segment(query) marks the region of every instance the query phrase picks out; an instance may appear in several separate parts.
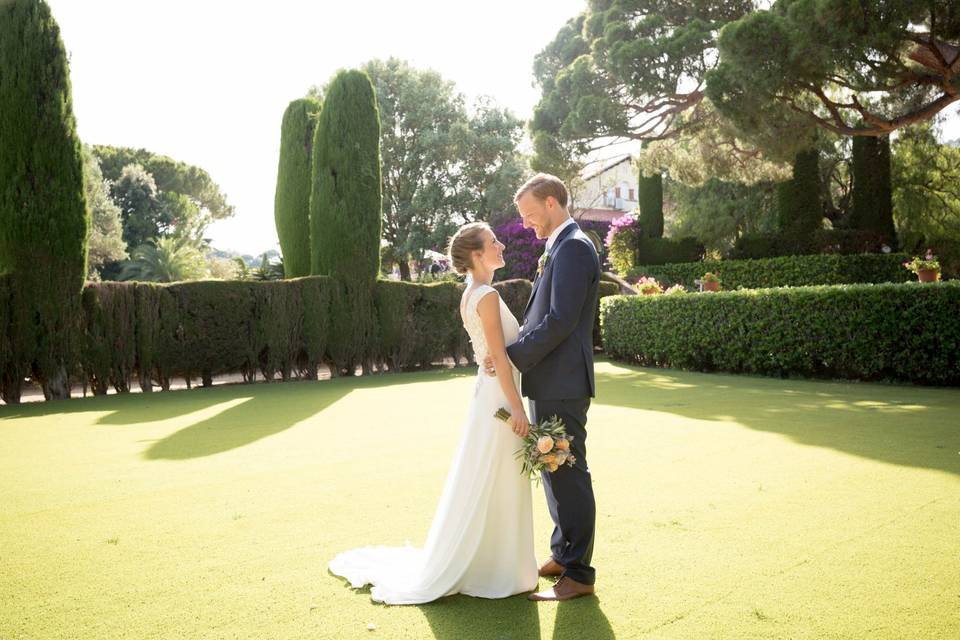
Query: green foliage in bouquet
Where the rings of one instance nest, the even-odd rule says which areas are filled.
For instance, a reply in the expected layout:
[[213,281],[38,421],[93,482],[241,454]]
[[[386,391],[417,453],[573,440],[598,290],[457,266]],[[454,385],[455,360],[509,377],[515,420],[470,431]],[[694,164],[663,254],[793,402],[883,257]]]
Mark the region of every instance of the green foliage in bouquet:
[[[572,467],[576,461],[570,449],[570,443],[574,437],[566,434],[564,422],[555,415],[537,424],[531,424],[528,433],[523,439],[524,445],[515,452],[515,458],[522,462],[521,474],[535,481],[538,486],[541,479],[541,473],[545,470],[552,473],[564,464]],[[502,407],[493,416],[506,423],[511,419],[511,413]]]

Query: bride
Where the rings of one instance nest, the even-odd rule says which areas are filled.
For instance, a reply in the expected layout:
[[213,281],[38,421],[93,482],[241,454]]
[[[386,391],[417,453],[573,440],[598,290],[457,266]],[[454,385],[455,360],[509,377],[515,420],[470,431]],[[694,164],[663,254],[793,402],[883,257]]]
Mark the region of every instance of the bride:
[[[471,223],[460,228],[450,240],[448,255],[458,273],[469,275],[460,306],[461,319],[472,343],[476,361],[481,364],[488,353],[493,358],[497,373],[493,378],[479,369],[459,440],[424,547],[371,546],[352,549],[336,555],[328,564],[331,573],[346,578],[355,589],[371,583],[371,600],[388,604],[418,604],[456,593],[485,598],[501,598],[536,589],[539,573],[534,552],[531,485],[514,456],[530,426],[519,392],[520,373],[507,357],[506,347],[519,338],[519,323],[491,285],[494,271],[504,265],[503,246],[486,223]],[[509,426],[493,416],[499,408],[507,408],[512,416]]]

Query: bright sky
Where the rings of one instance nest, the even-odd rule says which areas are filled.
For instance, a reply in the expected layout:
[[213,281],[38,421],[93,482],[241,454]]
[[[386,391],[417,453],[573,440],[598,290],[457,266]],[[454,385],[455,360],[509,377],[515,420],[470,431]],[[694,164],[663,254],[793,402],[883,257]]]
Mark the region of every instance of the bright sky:
[[[484,4],[435,0],[316,2],[289,0],[251,3],[195,0],[48,0],[70,56],[74,105],[80,137],[87,143],[142,147],[206,169],[236,207],[235,217],[210,227],[214,247],[254,254],[279,247],[272,214],[282,115],[289,101],[303,96],[311,85],[324,83],[340,68],[356,67],[370,59],[394,56],[439,72],[469,98],[486,94],[524,119],[530,117],[539,94],[532,86],[532,58],[553,38],[563,23],[586,7],[586,0],[487,0]],[[960,138],[960,119],[954,106],[944,138]]]
[[235,217],[210,227],[214,247],[255,254],[279,247],[272,215],[282,116],[289,101],[303,96],[311,85],[324,83],[340,68],[357,67],[371,58],[395,56],[422,68],[432,68],[451,81],[469,98],[486,93],[524,119],[530,116],[539,94],[531,85],[533,57],[552,39],[565,21],[586,7],[586,0],[488,0],[482,4],[435,0],[316,2],[285,0],[246,3],[199,0],[48,0],[70,56],[74,106],[80,136],[85,142],[145,148],[205,168],[236,207]]

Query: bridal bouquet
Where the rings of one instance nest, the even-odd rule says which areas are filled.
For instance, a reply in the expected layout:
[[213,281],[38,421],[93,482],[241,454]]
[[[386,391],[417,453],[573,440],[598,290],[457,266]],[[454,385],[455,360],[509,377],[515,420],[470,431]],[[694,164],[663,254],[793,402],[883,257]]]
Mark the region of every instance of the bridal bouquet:
[[[534,480],[539,485],[541,472],[544,468],[554,473],[563,463],[573,467],[576,459],[570,450],[570,442],[574,437],[566,434],[564,423],[555,415],[536,425],[531,424],[528,434],[523,438],[524,445],[515,452],[515,457],[523,462],[523,467],[521,473]],[[507,423],[511,417],[510,412],[502,408],[496,412],[495,417]]]

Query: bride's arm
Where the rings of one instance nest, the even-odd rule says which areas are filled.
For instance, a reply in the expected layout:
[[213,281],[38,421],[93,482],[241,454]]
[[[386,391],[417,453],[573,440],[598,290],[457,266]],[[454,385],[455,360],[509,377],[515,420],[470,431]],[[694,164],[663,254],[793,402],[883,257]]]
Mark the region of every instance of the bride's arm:
[[489,353],[495,364],[498,381],[510,405],[511,414],[516,420],[514,424],[514,431],[521,437],[526,436],[529,424],[523,404],[513,376],[512,367],[507,355],[501,320],[498,294],[494,290],[483,294],[477,304],[477,312],[480,317]]

